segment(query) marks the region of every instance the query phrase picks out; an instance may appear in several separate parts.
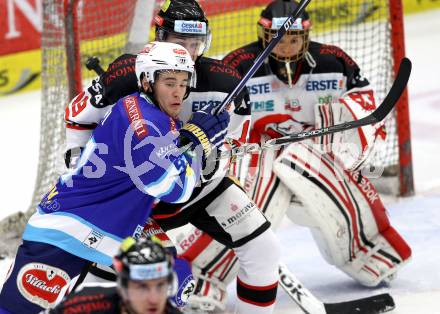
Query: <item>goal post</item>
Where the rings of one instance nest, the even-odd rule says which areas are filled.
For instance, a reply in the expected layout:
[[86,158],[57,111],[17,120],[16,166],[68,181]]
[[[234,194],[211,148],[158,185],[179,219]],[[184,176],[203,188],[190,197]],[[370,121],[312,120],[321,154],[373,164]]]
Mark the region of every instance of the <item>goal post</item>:
[[[415,193],[412,160],[411,133],[410,127],[409,108],[408,91],[406,88],[396,107],[396,114],[397,128],[396,132],[398,137],[398,164],[399,191],[399,195],[404,196],[410,196]],[[398,61],[399,60],[406,56],[405,49],[403,14],[403,8],[401,0],[390,0],[390,20],[392,41],[391,39],[394,64],[394,76],[397,73],[399,64]]]

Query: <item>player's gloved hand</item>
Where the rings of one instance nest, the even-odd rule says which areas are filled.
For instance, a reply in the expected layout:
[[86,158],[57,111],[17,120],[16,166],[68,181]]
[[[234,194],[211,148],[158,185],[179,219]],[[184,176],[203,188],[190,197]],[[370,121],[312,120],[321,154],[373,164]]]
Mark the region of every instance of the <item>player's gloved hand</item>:
[[201,110],[194,112],[190,120],[183,127],[180,131],[182,139],[182,144],[185,144],[185,140],[188,140],[193,143],[193,149],[200,144],[203,149],[203,157],[206,158],[211,152],[214,147],[218,147],[222,145],[226,134],[230,119],[229,113],[225,110],[217,115],[213,114],[214,105],[208,105]]

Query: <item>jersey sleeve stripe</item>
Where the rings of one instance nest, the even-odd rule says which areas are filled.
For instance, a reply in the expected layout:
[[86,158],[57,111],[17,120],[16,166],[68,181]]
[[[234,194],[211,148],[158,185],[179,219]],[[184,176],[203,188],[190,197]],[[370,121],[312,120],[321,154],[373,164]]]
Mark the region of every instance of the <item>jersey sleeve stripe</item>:
[[[79,217],[69,213],[61,212],[46,214],[42,214],[42,210],[38,210],[29,220],[23,235],[24,240],[34,241],[47,243],[58,247],[74,255],[99,263],[107,265],[111,265],[113,256],[117,251],[122,239],[101,229]],[[96,238],[96,242],[90,245],[87,241],[92,234]],[[57,229],[53,228],[57,225]]]

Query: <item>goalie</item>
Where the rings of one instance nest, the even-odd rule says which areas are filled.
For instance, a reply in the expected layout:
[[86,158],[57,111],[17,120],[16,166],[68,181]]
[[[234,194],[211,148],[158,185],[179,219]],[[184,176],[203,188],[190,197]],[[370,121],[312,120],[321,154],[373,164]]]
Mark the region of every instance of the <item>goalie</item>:
[[[276,229],[285,213],[295,223],[308,227],[324,259],[363,285],[373,287],[392,280],[399,269],[408,262],[412,252],[407,244],[390,224],[384,207],[376,190],[366,176],[367,171],[361,167],[366,164],[374,146],[380,146],[386,135],[383,125],[370,125],[361,128],[318,138],[316,142],[311,140],[293,144],[274,151],[267,151],[252,156],[245,182],[245,188]],[[311,23],[308,13],[304,13],[297,19],[247,85],[252,105],[252,121],[250,142],[258,142],[288,135],[292,133],[328,126],[362,118],[372,112],[376,107],[374,94],[367,79],[362,77],[356,63],[340,48],[311,41],[309,37]],[[192,261],[193,271],[199,278],[194,300],[215,304],[220,307],[227,283],[234,278],[236,262],[231,250],[222,250],[220,243],[206,239],[206,235],[195,230],[181,240],[181,246],[186,249],[186,257]],[[295,1],[275,0],[264,9],[258,22],[258,40],[228,54],[223,61],[244,75],[269,42],[276,31],[293,12],[297,5]],[[204,250],[199,248],[205,242]]]

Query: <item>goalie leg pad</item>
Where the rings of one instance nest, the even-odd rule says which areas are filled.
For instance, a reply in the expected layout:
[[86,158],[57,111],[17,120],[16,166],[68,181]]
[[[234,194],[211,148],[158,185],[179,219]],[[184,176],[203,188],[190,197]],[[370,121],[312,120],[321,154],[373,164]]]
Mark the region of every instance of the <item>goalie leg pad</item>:
[[280,224],[283,217],[291,201],[292,195],[291,191],[283,184],[279,180],[272,170],[272,167],[275,159],[281,154],[282,150],[276,151],[266,151],[259,154],[254,154],[250,163],[250,167],[245,182],[245,189],[247,192],[255,202],[258,207],[264,214],[271,223],[271,227],[276,230]]
[[[342,170],[340,165],[330,156],[311,146],[298,143],[288,147],[276,161],[274,165],[274,171],[283,183],[300,199],[304,206],[298,218],[300,224],[310,227],[314,238],[323,256],[327,262],[336,266],[361,283],[368,286],[374,286],[383,281],[387,281],[404,263],[411,256],[411,251],[405,242],[390,225],[383,206],[377,193],[371,183],[365,178],[360,178],[348,172]],[[300,212],[296,206],[293,212],[287,215],[296,222],[296,217]]]

